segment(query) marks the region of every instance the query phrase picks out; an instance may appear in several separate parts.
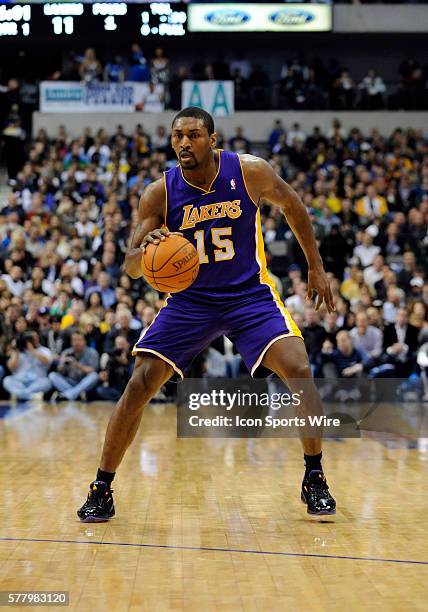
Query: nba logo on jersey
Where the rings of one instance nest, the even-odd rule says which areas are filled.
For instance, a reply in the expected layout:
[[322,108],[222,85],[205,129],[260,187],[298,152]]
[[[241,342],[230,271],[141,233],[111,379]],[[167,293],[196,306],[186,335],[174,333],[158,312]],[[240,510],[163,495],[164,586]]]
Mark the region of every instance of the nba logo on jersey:
[[236,183],[235,178],[232,178],[230,181],[231,190],[236,190]]

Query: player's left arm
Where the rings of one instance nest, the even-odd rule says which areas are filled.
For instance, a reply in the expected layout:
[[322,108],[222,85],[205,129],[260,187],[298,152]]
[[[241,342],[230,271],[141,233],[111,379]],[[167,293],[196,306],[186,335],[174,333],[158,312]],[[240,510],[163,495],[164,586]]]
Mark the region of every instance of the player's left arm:
[[317,311],[324,301],[329,312],[335,310],[334,301],[328,278],[325,272],[310,219],[305,206],[293,188],[277,175],[269,163],[259,158],[249,155],[242,155],[241,159],[243,171],[249,195],[257,205],[266,203],[276,205],[281,208],[305,255],[308,265],[308,288],[307,295],[310,300],[317,293],[316,308]]

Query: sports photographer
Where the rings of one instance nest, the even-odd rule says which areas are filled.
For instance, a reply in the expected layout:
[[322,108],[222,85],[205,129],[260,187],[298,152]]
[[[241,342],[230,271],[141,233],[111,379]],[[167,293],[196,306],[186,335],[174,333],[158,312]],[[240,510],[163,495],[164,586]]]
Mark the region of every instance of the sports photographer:
[[58,398],[62,399],[75,400],[81,397],[84,401],[86,398],[86,392],[94,388],[98,381],[99,356],[96,350],[87,346],[84,334],[79,331],[74,331],[71,337],[71,347],[62,352],[56,371],[49,374],[49,378],[55,388],[59,393],[52,395],[53,400]]
[[130,352],[130,345],[125,336],[119,335],[114,339],[114,349],[110,355],[104,369],[99,373],[99,379],[104,383],[96,388],[96,393],[100,399],[108,401],[115,401],[119,398],[123,391],[131,374],[132,368],[132,360]]
[[9,353],[9,357],[6,363],[7,368],[12,374],[4,378],[3,383],[4,388],[8,391],[12,398],[20,400],[30,400],[37,394],[43,394],[50,390],[52,385],[47,375],[53,356],[49,349],[40,345],[40,340],[38,332],[34,331],[28,331],[19,336],[11,342]]

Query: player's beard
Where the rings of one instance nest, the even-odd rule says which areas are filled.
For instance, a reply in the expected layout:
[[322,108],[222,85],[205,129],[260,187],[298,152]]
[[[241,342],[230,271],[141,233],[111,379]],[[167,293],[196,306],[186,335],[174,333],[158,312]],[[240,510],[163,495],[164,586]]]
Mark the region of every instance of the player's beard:
[[192,155],[193,156],[183,159],[180,156],[179,160],[180,164],[181,165],[183,169],[187,169],[192,170],[197,168],[199,164],[195,157]]

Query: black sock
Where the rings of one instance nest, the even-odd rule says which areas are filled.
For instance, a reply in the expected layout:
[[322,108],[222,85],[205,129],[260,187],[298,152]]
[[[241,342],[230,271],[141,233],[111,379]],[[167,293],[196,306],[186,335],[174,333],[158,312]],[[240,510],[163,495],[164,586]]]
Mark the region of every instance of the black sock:
[[96,480],[105,482],[108,486],[110,489],[110,486],[115,476],[115,473],[106,472],[100,469],[98,469],[96,477]]
[[322,471],[321,461],[322,457],[322,452],[316,455],[310,455],[304,454],[305,466],[306,470],[305,471],[305,477],[307,477],[312,470],[317,470]]

